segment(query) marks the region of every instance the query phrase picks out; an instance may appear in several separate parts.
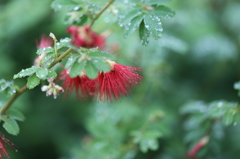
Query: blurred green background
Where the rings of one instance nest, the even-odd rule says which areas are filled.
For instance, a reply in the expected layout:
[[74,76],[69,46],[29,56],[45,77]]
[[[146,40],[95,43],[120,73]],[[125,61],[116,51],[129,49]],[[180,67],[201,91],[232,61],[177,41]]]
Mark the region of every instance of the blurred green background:
[[[181,1],[173,0],[167,5],[176,11],[176,17],[169,19],[162,19],[164,29],[162,38],[158,40],[151,39],[147,47],[141,46],[137,33],[124,40],[122,28],[113,23],[109,22],[108,14],[103,15],[92,29],[100,33],[107,29],[114,30],[108,39],[109,46],[116,45],[120,48],[117,54],[119,63],[144,68],[142,85],[134,89],[129,97],[124,97],[112,103],[104,103],[96,101],[80,102],[73,96],[67,100],[63,94],[56,99],[47,96],[41,91],[39,86],[33,90],[28,91],[17,100],[12,106],[24,112],[27,121],[20,123],[20,134],[16,136],[8,135],[1,126],[0,131],[19,147],[19,152],[10,151],[11,158],[16,159],[120,159],[175,159],[186,158],[187,151],[203,136],[205,132],[199,133],[203,128],[199,127],[191,140],[186,139],[187,134],[190,133],[185,122],[187,117],[179,112],[182,106],[190,101],[203,101],[207,103],[216,100],[222,99],[230,101],[238,101],[237,91],[233,89],[233,84],[240,79],[239,73],[240,69],[240,2],[236,0],[205,0],[197,1],[187,0]],[[0,79],[11,80],[14,74],[23,69],[31,66],[36,55],[36,42],[42,34],[48,35],[52,31],[58,39],[69,36],[65,30],[68,25],[63,23],[63,13],[59,12],[55,13],[50,7],[51,0],[0,0]],[[219,123],[212,136],[210,142],[199,154],[199,158],[212,159],[224,159],[228,158],[239,159],[240,140],[239,136],[240,130],[239,126],[224,127]],[[154,133],[144,138],[142,145],[136,144],[138,136],[136,134],[149,131]],[[16,83],[21,86],[25,85],[26,79],[16,79]],[[8,98],[1,93],[0,100],[0,105],[6,102]],[[143,150],[145,146],[152,149],[143,154],[139,149]]]

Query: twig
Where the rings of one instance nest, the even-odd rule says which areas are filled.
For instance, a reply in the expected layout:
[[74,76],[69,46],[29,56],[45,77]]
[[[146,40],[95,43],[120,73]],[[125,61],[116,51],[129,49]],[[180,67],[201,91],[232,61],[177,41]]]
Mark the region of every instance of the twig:
[[[23,87],[15,93],[9,101],[4,105],[0,111],[0,114],[4,114],[11,106],[17,98],[27,90],[27,86],[26,85]],[[70,48],[66,51],[51,63],[48,67],[48,69],[52,68],[54,66],[59,62],[65,57],[72,51],[72,48]]]
[[94,23],[105,10],[116,0],[110,0],[105,6],[93,19],[90,25],[91,27]]

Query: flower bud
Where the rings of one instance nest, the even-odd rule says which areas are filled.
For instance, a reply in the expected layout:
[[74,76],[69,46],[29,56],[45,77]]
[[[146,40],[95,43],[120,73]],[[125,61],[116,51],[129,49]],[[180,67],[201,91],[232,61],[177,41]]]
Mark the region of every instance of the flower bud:
[[58,85],[56,85],[53,81],[53,79],[48,79],[49,85],[46,85],[42,86],[41,90],[44,92],[46,92],[46,96],[48,96],[53,95],[54,97],[54,99],[56,99],[58,94],[61,92],[64,92],[64,89]]

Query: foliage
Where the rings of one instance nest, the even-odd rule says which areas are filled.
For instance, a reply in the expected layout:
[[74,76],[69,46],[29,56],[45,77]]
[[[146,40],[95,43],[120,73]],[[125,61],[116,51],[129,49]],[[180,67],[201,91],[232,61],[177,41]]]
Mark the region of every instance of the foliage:
[[[240,146],[239,141],[239,96],[239,67],[239,33],[240,23],[238,19],[240,4],[237,0],[229,1],[222,1],[212,0],[208,1],[142,0],[116,0],[98,17],[99,13],[110,0],[49,0],[36,1],[26,0],[10,1],[2,0],[0,4],[0,57],[0,105],[2,109],[13,95],[20,94],[23,90],[20,86],[26,85],[29,90],[18,98],[6,112],[0,115],[2,123],[1,131],[20,148],[18,153],[9,152],[10,158],[59,158],[63,159],[74,158],[95,158],[99,159],[110,158],[128,159],[135,158],[139,159],[150,158],[154,159],[185,158],[192,158],[187,155],[203,137],[208,136],[210,140],[195,154],[197,158],[226,158],[237,159]],[[59,72],[61,68],[69,69],[69,73],[72,78],[79,76],[79,72],[84,70],[89,78],[93,79],[101,72],[107,72],[111,69],[105,60],[113,60],[125,65],[140,67],[144,70],[142,74],[144,78],[141,85],[132,90],[131,95],[110,103],[89,99],[82,101],[69,96],[60,95],[57,100],[47,97],[40,90],[40,86],[46,85],[47,79],[51,78],[58,82]],[[76,47],[71,42],[71,38],[64,30],[71,25],[91,25],[93,31],[105,36],[108,47],[104,49]],[[34,41],[43,33],[48,34],[53,32],[54,45],[36,50]],[[45,54],[39,65],[33,65],[33,59]],[[71,48],[68,54],[58,61]]]

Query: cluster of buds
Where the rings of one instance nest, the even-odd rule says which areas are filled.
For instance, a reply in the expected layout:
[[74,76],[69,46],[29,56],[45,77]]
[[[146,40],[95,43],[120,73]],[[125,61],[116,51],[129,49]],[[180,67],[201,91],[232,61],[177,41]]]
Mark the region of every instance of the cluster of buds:
[[105,46],[105,37],[102,35],[97,34],[97,33],[92,31],[90,27],[85,25],[86,26],[80,26],[82,27],[76,26],[71,26],[67,28],[67,31],[70,35],[71,33],[71,39],[72,37],[71,43],[78,47],[92,48],[95,47],[104,48]]
[[56,99],[59,93],[64,92],[64,89],[60,86],[55,84],[53,79],[50,78],[48,79],[49,85],[46,85],[42,86],[41,90],[44,91],[46,91],[46,95],[48,96],[53,95],[55,99]]
[[138,72],[142,71],[141,68],[122,65],[110,60],[105,60],[105,61],[109,66],[111,71],[107,72],[99,72],[97,78],[93,79],[88,78],[84,71],[80,72],[79,76],[72,78],[69,76],[69,72],[67,68],[63,71],[62,71],[60,79],[65,81],[63,83],[63,87],[66,91],[68,95],[69,94],[72,93],[74,89],[76,92],[77,97],[82,99],[88,97],[96,96],[99,100],[104,101],[110,100],[111,102],[113,99],[118,99],[123,95],[127,96],[131,90],[132,86],[134,86],[138,84],[140,84],[140,80],[142,79]]

